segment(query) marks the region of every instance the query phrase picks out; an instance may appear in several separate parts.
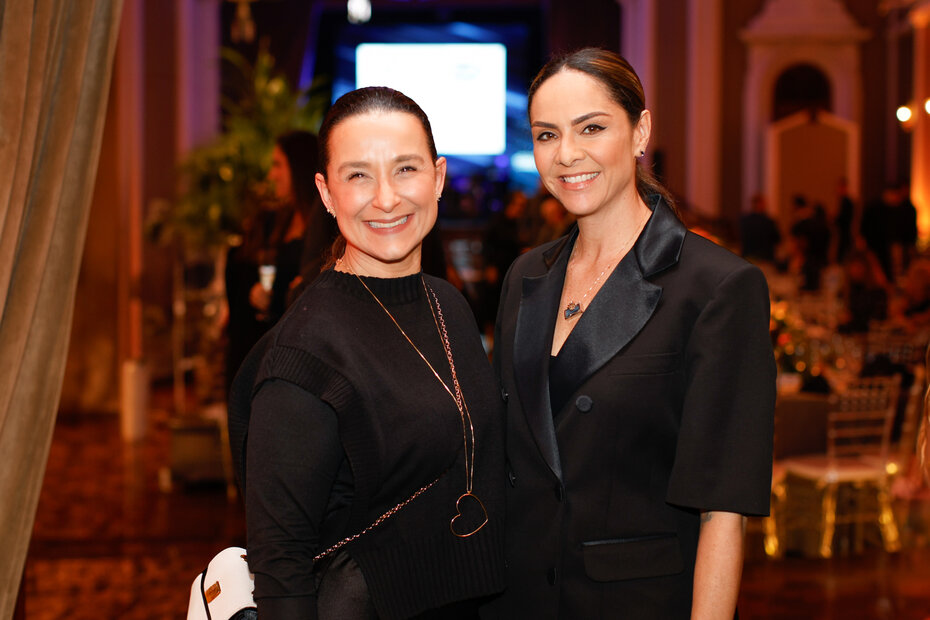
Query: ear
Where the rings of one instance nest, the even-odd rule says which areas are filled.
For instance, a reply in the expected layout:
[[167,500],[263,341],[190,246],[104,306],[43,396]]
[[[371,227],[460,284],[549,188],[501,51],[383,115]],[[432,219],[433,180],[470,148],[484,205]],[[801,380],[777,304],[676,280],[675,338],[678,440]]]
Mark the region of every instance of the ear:
[[314,179],[316,185],[321,197],[322,201],[328,212],[334,213],[334,209],[332,205],[333,201],[327,185],[326,178],[320,173],[316,173]]
[[444,188],[444,184],[447,170],[447,162],[445,157],[439,157],[436,161],[435,165],[436,169],[435,189],[434,193],[438,196],[441,195]]
[[651,133],[651,126],[652,124],[651,113],[648,109],[644,109],[640,115],[639,120],[633,130],[633,135],[634,157],[638,157],[641,151],[645,151],[648,144]]

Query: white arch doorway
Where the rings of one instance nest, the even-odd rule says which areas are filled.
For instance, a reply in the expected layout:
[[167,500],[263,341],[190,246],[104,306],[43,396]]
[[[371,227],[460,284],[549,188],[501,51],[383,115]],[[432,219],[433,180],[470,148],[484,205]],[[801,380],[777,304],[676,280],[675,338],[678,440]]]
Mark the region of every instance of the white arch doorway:
[[859,129],[856,124],[824,111],[801,111],[773,123],[767,129],[765,143],[765,191],[769,206],[783,229],[789,228],[792,216],[792,197],[803,194],[809,204],[822,204],[829,213],[835,205],[837,181],[842,177],[849,179],[858,168],[860,142]]
[[[771,128],[776,135],[802,126],[800,117],[778,126],[773,119],[775,86],[778,79],[786,70],[798,65],[811,65],[821,71],[829,81],[833,102],[830,114],[818,119],[828,127],[848,127],[847,133],[856,143],[847,149],[848,157],[855,157],[845,167],[851,193],[858,195],[860,186],[858,128],[861,124],[862,91],[859,43],[870,35],[857,25],[839,0],[768,0],[762,10],[740,34],[747,47],[748,61],[743,97],[743,137],[742,204],[748,206],[752,194],[762,192],[768,196],[770,209],[777,209],[782,191],[777,185],[781,181],[778,171],[785,168],[769,161],[776,153],[770,149],[767,137]],[[835,188],[837,178],[829,178],[830,188]]]

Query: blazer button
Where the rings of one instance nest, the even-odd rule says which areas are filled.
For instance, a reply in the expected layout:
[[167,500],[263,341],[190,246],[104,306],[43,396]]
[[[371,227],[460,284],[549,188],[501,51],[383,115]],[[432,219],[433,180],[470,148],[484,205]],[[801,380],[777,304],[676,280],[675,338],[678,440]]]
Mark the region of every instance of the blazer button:
[[506,403],[508,402],[509,395],[505,388],[501,388],[500,392],[501,396],[503,402]]
[[558,581],[558,572],[555,567],[551,567],[547,572],[547,580],[550,585],[554,586]]
[[593,400],[589,396],[585,395],[580,395],[576,400],[575,404],[577,409],[583,413],[587,413],[592,409],[593,405]]

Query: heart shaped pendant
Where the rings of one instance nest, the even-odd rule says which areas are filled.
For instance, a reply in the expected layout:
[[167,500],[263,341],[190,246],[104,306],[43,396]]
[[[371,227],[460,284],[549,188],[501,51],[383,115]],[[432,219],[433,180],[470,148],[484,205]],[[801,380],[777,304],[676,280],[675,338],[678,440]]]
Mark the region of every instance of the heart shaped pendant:
[[468,537],[478,532],[482,527],[488,523],[488,514],[482,502],[472,493],[466,492],[459,497],[456,503],[456,507],[457,513],[450,522],[450,529],[455,536],[462,538]]

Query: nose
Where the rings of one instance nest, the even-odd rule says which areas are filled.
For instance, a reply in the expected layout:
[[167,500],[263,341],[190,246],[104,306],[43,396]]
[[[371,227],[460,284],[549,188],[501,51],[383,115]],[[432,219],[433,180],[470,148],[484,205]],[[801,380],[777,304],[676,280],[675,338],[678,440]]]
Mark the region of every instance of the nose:
[[382,210],[390,212],[399,204],[399,197],[395,187],[391,179],[387,178],[382,178],[378,180],[374,198],[372,202],[373,206]]
[[584,157],[583,152],[576,141],[574,135],[570,132],[568,132],[560,138],[557,155],[558,159],[558,163],[564,166],[570,166]]

